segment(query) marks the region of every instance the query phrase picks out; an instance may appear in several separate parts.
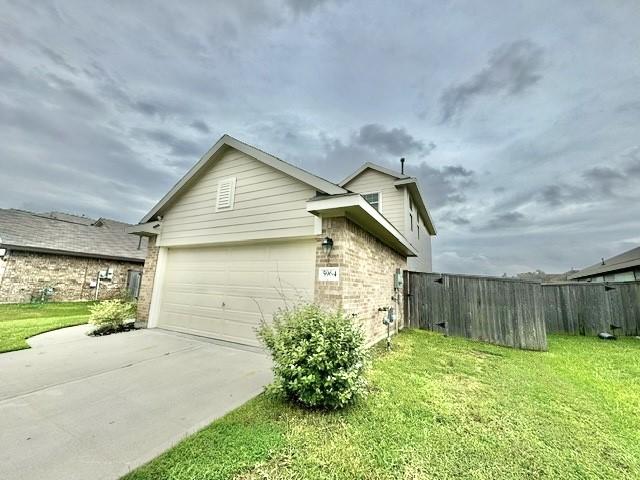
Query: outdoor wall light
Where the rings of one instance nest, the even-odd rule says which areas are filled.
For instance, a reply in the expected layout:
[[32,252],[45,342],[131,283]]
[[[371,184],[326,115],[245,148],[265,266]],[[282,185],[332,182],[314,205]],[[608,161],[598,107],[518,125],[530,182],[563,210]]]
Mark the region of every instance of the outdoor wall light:
[[322,242],[322,248],[325,254],[329,257],[333,247],[333,242],[332,238],[328,237],[325,237]]

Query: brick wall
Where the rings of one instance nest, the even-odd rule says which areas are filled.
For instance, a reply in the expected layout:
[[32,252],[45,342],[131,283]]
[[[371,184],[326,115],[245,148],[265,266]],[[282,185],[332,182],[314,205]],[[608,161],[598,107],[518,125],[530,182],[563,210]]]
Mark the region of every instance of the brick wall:
[[[402,309],[402,292],[398,293],[397,301],[391,300],[396,294],[394,287],[394,274],[398,268],[406,269],[406,257],[399,254],[346,218],[345,217],[323,219],[322,234],[318,239],[316,254],[316,268],[328,266],[340,268],[340,282],[319,282],[316,276],[315,295],[316,302],[335,309],[340,308],[348,315],[353,315],[355,320],[361,325],[366,335],[368,344],[372,344],[386,337],[386,327],[382,322],[384,313],[378,311],[378,307],[393,306],[398,314],[398,320],[393,330],[402,328],[404,320]],[[327,236],[333,239],[334,245],[329,259],[321,248],[322,239]]]
[[147,250],[147,255],[139,293],[137,312],[137,326],[146,326],[148,319],[151,302],[154,280],[156,269],[159,249],[156,245],[156,235],[149,238]]
[[0,260],[0,303],[17,303],[28,302],[44,288],[51,287],[55,290],[50,301],[71,301],[94,300],[96,289],[90,287],[91,280],[96,280],[97,272],[109,268],[114,272],[113,279],[109,281],[101,281],[99,299],[111,298],[118,292],[126,287],[127,277],[129,270],[143,271],[143,265],[139,263],[117,261],[31,252],[25,252],[12,250],[7,252],[4,258]]

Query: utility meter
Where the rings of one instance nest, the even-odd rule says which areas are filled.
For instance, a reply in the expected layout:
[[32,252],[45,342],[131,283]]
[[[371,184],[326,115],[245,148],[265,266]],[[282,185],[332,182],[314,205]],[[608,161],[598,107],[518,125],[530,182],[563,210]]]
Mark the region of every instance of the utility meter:
[[396,315],[395,310],[393,307],[389,307],[383,321],[383,324],[388,325],[389,325],[396,321]]
[[398,270],[394,275],[394,288],[400,291],[403,287],[403,275],[402,271]]

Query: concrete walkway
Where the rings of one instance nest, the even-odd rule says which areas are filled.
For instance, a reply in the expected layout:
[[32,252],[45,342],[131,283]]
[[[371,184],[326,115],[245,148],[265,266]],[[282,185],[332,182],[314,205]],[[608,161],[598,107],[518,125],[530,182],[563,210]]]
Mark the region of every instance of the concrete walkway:
[[183,438],[255,396],[271,381],[270,361],[263,353],[214,344],[192,337],[155,330],[141,330],[95,338],[86,336],[86,325],[42,334],[29,340],[32,349],[0,354],[0,479],[115,479],[156,456]]

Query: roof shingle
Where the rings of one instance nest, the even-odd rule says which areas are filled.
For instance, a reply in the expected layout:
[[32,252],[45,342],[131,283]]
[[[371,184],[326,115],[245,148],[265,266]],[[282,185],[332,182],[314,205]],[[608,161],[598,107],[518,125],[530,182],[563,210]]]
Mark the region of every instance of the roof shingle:
[[26,250],[47,251],[102,258],[125,259],[135,261],[144,261],[147,247],[147,238],[143,239],[138,249],[138,237],[126,233],[125,228],[130,225],[125,223],[103,218],[97,220],[58,212],[36,213],[14,209],[0,209],[0,246]]

